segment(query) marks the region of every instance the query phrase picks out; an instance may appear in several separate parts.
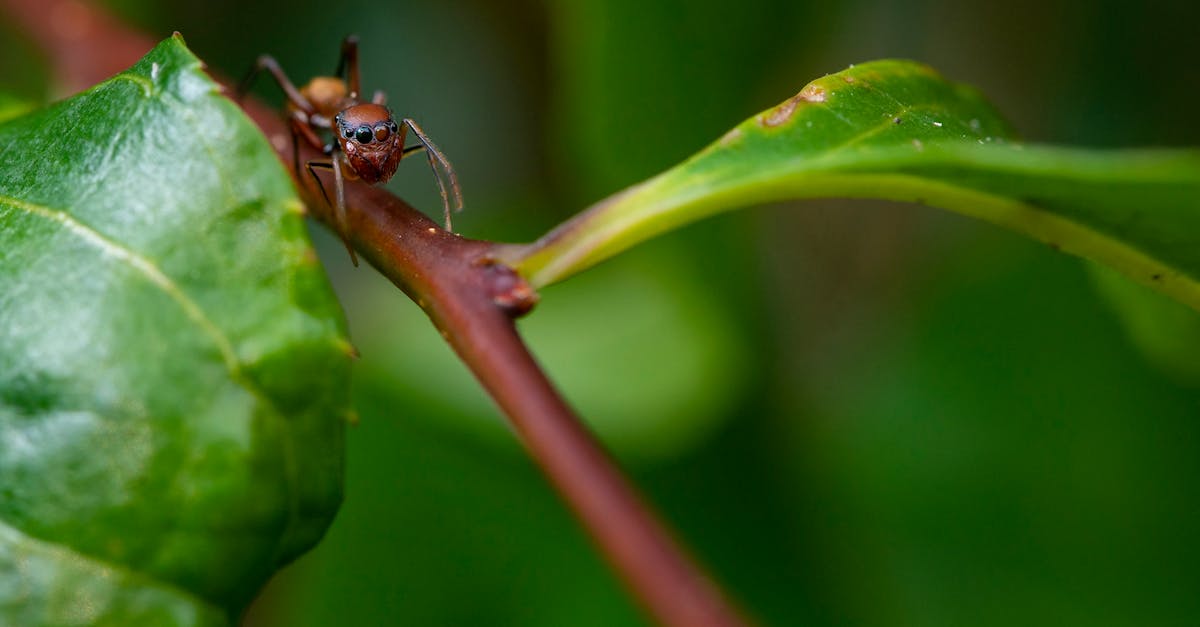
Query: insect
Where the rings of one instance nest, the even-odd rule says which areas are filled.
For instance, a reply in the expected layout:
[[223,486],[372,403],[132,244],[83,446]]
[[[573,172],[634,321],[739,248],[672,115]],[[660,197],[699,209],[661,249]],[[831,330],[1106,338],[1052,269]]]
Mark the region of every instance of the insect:
[[[370,184],[384,183],[392,177],[403,158],[414,153],[424,151],[439,187],[443,203],[446,230],[451,230],[451,195],[455,210],[462,209],[462,196],[454,170],[449,161],[413,119],[401,118],[398,122],[386,103],[384,92],[376,91],[369,102],[362,101],[358,57],[358,38],[350,35],[343,40],[338,64],[333,76],[317,76],[299,89],[293,84],[272,56],[261,55],[238,89],[238,98],[242,97],[263,70],[272,76],[287,98],[285,113],[288,119],[293,143],[293,168],[300,177],[299,142],[301,138],[328,158],[305,161],[304,168],[317,183],[325,199],[335,210],[336,227],[356,267],[357,257],[349,242],[347,234],[344,181],[358,179]],[[333,171],[334,197],[332,203],[317,173],[318,169]],[[417,138],[417,145],[404,146],[410,132]],[[331,134],[331,141],[323,142],[322,134]]]

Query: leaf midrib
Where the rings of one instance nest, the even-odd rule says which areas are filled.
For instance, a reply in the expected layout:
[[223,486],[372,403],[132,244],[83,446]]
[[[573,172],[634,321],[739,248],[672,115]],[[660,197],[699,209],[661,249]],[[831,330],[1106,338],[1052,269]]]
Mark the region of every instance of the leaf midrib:
[[157,287],[180,307],[188,318],[206,335],[213,341],[231,377],[253,394],[263,399],[262,392],[246,378],[231,341],[195,301],[152,261],[116,242],[62,210],[13,198],[8,196],[0,195],[0,203],[20,211],[56,223],[70,233],[90,244],[104,256],[125,264],[139,273]]

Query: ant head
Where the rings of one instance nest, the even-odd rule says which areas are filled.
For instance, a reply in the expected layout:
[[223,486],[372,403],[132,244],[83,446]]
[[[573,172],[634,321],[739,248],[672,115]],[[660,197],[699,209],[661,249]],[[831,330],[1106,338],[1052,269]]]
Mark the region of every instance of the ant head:
[[375,142],[385,145],[398,129],[390,111],[382,105],[367,103],[348,107],[335,116],[335,131],[339,142],[344,148],[351,142],[365,147]]
[[343,110],[335,116],[333,129],[340,147],[345,156],[352,175],[372,184],[386,181],[394,174],[403,155],[402,137],[397,124],[387,108],[378,104],[369,103],[353,105]]

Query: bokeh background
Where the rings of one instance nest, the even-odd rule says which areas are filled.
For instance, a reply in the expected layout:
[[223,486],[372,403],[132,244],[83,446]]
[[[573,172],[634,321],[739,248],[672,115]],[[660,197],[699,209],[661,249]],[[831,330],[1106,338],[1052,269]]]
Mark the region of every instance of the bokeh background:
[[[762,623],[774,625],[1195,625],[1200,612],[1200,392],[1187,378],[1149,366],[1097,289],[1084,263],[990,226],[929,209],[878,202],[818,201],[738,211],[661,238],[543,293],[543,303],[521,326],[552,376],[717,577]],[[214,71],[238,77],[261,52],[273,53],[297,81],[332,71],[342,35],[360,34],[365,87],[385,89],[399,113],[416,118],[455,162],[468,203],[455,228],[471,237],[527,242],[594,201],[687,157],[741,120],[796,93],[810,78],[882,56],[915,58],[984,90],[1029,140],[1091,146],[1200,145],[1200,3],[1018,0],[1003,3],[876,0],[573,0],[347,2],[218,0],[190,3],[112,0],[112,10],[158,36],[178,30]],[[353,269],[339,243],[318,230],[313,235],[344,303],[360,353],[354,392],[362,422],[349,432],[346,503],[323,544],[275,578],[246,619],[247,626],[409,625],[636,626],[643,620],[465,371],[410,302],[368,268]],[[7,24],[0,28],[2,89],[36,99],[54,93],[28,40]],[[406,163],[390,187],[435,215],[440,211],[435,186],[422,162]],[[265,80],[256,93],[279,102]]]

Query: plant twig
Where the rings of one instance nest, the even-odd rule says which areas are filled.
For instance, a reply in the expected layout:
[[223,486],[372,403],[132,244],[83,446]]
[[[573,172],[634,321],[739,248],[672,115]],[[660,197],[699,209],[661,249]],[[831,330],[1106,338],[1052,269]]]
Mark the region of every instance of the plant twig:
[[[549,382],[519,337],[512,319],[528,311],[538,299],[535,292],[514,270],[496,261],[497,244],[467,239],[445,231],[400,199],[381,189],[350,183],[345,191],[351,245],[421,307],[503,410],[536,461],[591,534],[595,542],[641,604],[660,624],[685,627],[746,625],[746,621],[678,545]],[[133,64],[154,42],[89,6],[73,0],[0,0],[11,16],[50,54],[54,70],[69,92],[87,87]],[[276,147],[285,163],[291,163],[289,134],[279,115],[251,101],[244,108]],[[330,209],[311,178],[299,177],[298,186],[316,217],[333,225]],[[301,159],[318,157],[311,149]]]

